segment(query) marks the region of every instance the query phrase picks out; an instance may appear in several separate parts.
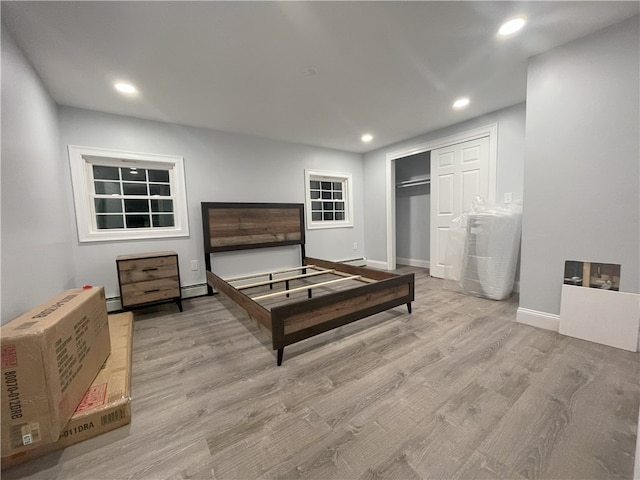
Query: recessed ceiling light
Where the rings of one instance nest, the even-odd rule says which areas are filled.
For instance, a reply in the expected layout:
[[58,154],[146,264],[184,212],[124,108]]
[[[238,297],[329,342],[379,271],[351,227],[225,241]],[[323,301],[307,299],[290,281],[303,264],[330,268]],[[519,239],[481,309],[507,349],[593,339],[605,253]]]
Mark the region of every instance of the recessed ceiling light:
[[372,141],[373,137],[372,135],[367,133],[368,134],[363,134],[361,138],[362,142],[368,143],[368,142]]
[[470,102],[469,98],[465,97],[456,100],[453,104],[453,108],[460,109],[466,107]]
[[519,17],[510,20],[506,22],[499,28],[498,33],[501,36],[508,36],[513,34],[520,30],[524,27],[526,21],[523,17]]
[[124,82],[117,82],[114,86],[118,91],[125,94],[132,95],[137,93],[137,90],[135,86],[131,84]]

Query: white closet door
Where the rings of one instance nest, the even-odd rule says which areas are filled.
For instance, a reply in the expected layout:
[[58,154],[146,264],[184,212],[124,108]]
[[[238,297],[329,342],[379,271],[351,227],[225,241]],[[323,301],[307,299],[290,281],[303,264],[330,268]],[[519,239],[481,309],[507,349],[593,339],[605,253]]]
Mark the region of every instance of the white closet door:
[[488,200],[489,196],[489,136],[441,148],[431,152],[431,216],[430,239],[430,276],[444,278],[448,231],[453,224],[453,220],[460,216],[462,212],[470,210],[474,198],[479,195]]

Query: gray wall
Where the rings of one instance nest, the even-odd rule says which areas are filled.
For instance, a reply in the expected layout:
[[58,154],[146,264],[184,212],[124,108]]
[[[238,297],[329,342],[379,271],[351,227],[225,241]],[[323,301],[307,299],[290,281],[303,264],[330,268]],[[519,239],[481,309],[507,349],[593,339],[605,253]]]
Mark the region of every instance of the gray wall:
[[523,103],[452,126],[432,132],[365,154],[364,159],[364,168],[365,188],[364,192],[365,214],[365,235],[366,241],[365,254],[368,259],[378,262],[386,262],[386,201],[385,197],[386,181],[386,155],[392,152],[487,125],[497,123],[498,128],[497,177],[496,199],[501,200],[506,192],[513,193],[513,201],[522,200],[523,182],[525,115],[525,104]]
[[[415,266],[427,266],[430,258],[430,183],[412,186],[396,188],[396,255],[398,259],[406,259]],[[396,184],[403,181],[428,177],[430,173],[430,152],[426,152],[396,160],[395,164],[396,172]]]
[[70,216],[64,185],[64,172],[59,151],[57,114],[55,105],[42,83],[3,26],[1,41],[2,69],[2,92],[1,205],[1,324],[5,323],[59,293],[75,286],[71,255]]
[[640,109],[639,20],[637,16],[621,23],[563,46],[532,59],[528,71],[523,231],[521,266],[520,307],[554,315],[560,312],[561,288],[565,259],[621,264],[621,291],[639,293],[639,246],[640,172],[639,113]]
[[[68,209],[74,208],[66,148],[69,144],[112,149],[180,156],[184,157],[190,232],[189,238],[145,241],[124,241],[104,243],[79,243],[75,229],[75,216],[71,226],[73,255],[77,281],[84,284],[105,285],[108,298],[118,296],[115,260],[117,255],[150,251],[175,250],[179,256],[181,283],[185,286],[205,283],[200,201],[243,202],[304,202],[304,169],[346,172],[353,174],[355,227],[307,231],[307,255],[339,260],[364,256],[363,193],[362,155],[270,140],[261,138],[131,118],[61,106],[59,112],[61,139],[59,156],[64,164],[65,185]],[[299,263],[299,249],[286,248],[214,256],[218,259],[214,266],[221,275],[260,271],[276,266],[283,266],[283,262]],[[190,260],[200,260],[199,271],[190,271]]]

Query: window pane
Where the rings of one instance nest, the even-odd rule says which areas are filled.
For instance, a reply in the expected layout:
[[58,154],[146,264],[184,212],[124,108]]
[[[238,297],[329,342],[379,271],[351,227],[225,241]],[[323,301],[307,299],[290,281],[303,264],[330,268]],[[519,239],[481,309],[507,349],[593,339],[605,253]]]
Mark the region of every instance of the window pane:
[[312,206],[312,210],[322,210],[322,202],[311,202]]
[[343,192],[334,192],[333,195],[333,199],[340,200],[343,198],[342,193]]
[[146,181],[146,169],[128,168],[121,168],[122,180],[142,181]]
[[313,189],[320,189],[320,182],[318,181],[311,180],[310,183],[310,188]]
[[123,183],[123,191],[124,195],[147,195],[147,185],[144,183]]
[[316,190],[312,190],[310,193],[311,197],[311,199],[319,199],[320,197],[320,191]]
[[146,228],[150,227],[150,215],[126,215],[126,222],[127,228]]
[[[144,199],[124,199],[125,209],[126,212],[149,212],[149,207],[148,200]],[[128,220],[127,223],[128,226]]]
[[151,184],[150,183],[149,188],[150,195],[166,196],[170,196],[171,194],[171,190],[170,185],[165,185]]
[[124,224],[122,216],[116,215],[96,215],[97,229],[113,229],[124,228]]
[[332,202],[323,202],[323,210],[333,210],[334,206],[334,203]]
[[332,182],[321,182],[322,188],[324,190],[331,190]]
[[333,182],[333,189],[338,191],[342,191],[342,183],[340,182]]
[[155,214],[157,215],[152,215],[153,223],[153,227],[174,227],[174,216],[171,214],[159,214],[161,215]]
[[96,213],[115,213],[122,212],[122,199],[115,199],[95,198],[95,205]]
[[331,191],[322,191],[322,199],[332,199],[332,195]]
[[152,212],[173,212],[173,200],[151,200],[151,206]]
[[333,212],[324,212],[323,217],[324,220],[334,220],[334,216]]
[[344,209],[344,202],[335,202],[335,210],[343,211]]
[[335,212],[335,220],[344,220],[345,218],[344,212]]
[[322,221],[322,213],[320,212],[312,212],[312,221]]
[[117,167],[108,167],[104,166],[94,165],[93,168],[93,173],[94,179],[115,180],[119,180],[119,175]]
[[165,170],[148,170],[149,182],[162,182],[169,183],[169,171]]
[[96,194],[116,194],[121,195],[120,184],[121,183],[113,182],[94,181]]

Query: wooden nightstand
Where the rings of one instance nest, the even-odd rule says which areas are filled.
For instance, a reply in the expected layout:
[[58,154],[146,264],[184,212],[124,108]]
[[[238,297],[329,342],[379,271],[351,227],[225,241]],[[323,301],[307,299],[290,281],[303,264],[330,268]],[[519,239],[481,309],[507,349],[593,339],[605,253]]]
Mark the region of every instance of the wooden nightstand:
[[170,251],[127,255],[120,255],[116,259],[121,300],[123,309],[163,302],[175,301],[182,313],[179,269],[177,253]]

